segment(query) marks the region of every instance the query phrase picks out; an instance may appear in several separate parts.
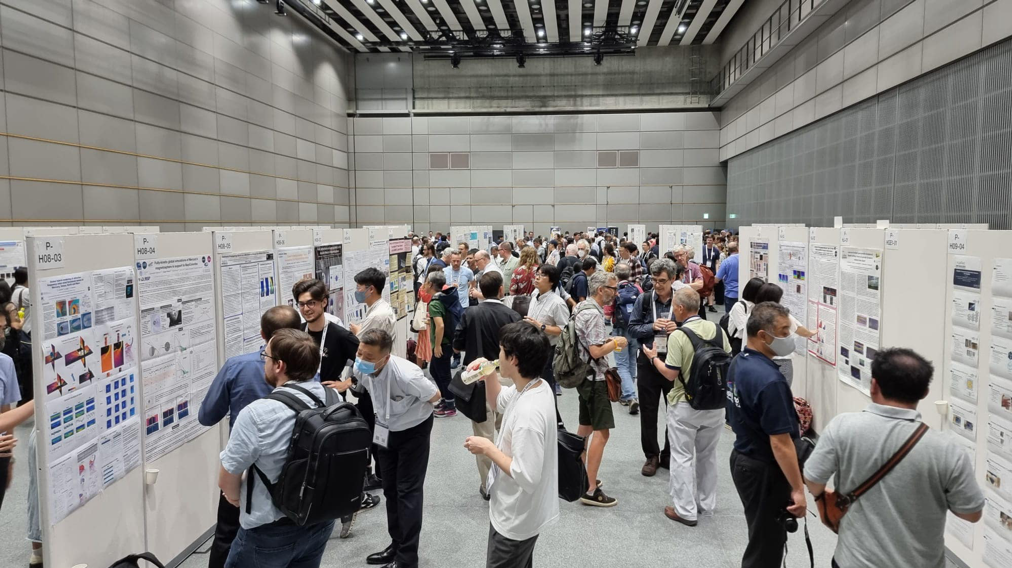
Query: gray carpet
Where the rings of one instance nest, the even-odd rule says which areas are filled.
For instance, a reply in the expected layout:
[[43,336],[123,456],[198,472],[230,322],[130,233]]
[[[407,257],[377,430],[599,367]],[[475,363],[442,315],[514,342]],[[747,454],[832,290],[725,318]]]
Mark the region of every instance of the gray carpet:
[[[738,567],[747,538],[742,509],[726,467],[733,437],[729,430],[721,438],[718,510],[713,518],[703,518],[694,529],[666,520],[662,511],[667,502],[667,469],[650,479],[639,474],[643,459],[640,449],[638,417],[628,415],[625,408],[615,404],[617,426],[605,451],[600,477],[605,480],[605,491],[620,501],[616,508],[602,509],[562,502],[560,520],[541,535],[534,555],[537,566],[599,566]],[[474,459],[461,445],[471,432],[469,421],[460,414],[454,418],[438,420],[434,426],[425,497],[425,518],[421,542],[421,565],[431,567],[483,567],[488,527],[487,506],[478,493],[479,481]],[[26,451],[29,426],[16,429],[20,440],[15,478],[0,514],[0,567],[27,566],[28,548],[25,536]],[[365,556],[384,548],[389,542],[382,502],[379,508],[359,514],[351,539],[341,540],[335,535],[324,557],[323,567],[365,566]],[[836,537],[811,517],[809,527],[816,554],[816,566],[828,568]],[[790,538],[787,566],[800,568],[809,566],[801,532]],[[560,402],[564,419],[575,428],[577,411],[576,391],[566,391]],[[206,543],[180,566],[191,568],[206,567]]]

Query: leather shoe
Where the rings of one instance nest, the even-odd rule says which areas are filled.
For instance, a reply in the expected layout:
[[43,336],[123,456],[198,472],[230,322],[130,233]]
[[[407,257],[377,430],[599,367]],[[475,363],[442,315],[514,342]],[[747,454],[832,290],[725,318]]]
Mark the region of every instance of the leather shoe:
[[675,511],[672,506],[666,506],[664,510],[665,516],[671,520],[678,522],[689,527],[694,527],[697,525],[697,521],[693,520],[691,521],[681,518]]
[[383,566],[382,568],[398,568],[402,566],[402,565],[395,561],[393,561]]
[[648,477],[652,477],[656,474],[659,464],[658,457],[654,456],[647,459],[641,470],[641,475]]
[[396,551],[393,544],[391,544],[381,552],[372,554],[367,557],[366,562],[369,565],[377,565],[394,566],[394,559],[396,555]]

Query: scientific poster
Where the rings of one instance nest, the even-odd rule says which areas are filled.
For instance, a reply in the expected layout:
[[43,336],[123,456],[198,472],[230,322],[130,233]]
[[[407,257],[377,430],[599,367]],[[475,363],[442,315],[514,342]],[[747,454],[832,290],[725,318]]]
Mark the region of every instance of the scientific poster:
[[[365,318],[366,305],[355,300],[356,285],[354,283],[354,276],[367,268],[376,268],[388,276],[390,259],[388,242],[384,240],[373,243],[365,251],[352,251],[344,250],[344,262],[345,278],[347,283],[344,290],[345,320],[348,324],[358,324]],[[389,298],[389,285],[384,290],[384,297]]]
[[102,477],[99,462],[98,441],[83,446],[74,452],[59,459],[49,462],[49,479],[50,493],[48,501],[50,510],[49,519],[51,527],[98,494],[102,488]]
[[0,280],[4,280],[13,286],[13,273],[17,267],[27,267],[26,255],[23,241],[0,241]]
[[953,286],[958,289],[974,291],[979,291],[981,287],[982,274],[981,269],[982,263],[979,257],[960,255],[955,255],[954,259]]
[[951,309],[951,318],[953,325],[975,331],[979,329],[980,315],[980,293],[970,292],[956,288],[953,292],[953,297]]
[[105,488],[123,477],[129,472],[140,464],[140,433],[139,418],[135,417],[128,421],[102,434],[99,441],[99,462],[101,466],[102,482],[102,487]]
[[293,285],[304,278],[315,278],[314,267],[314,258],[313,247],[307,246],[305,247],[293,247],[277,249],[277,259],[280,303],[296,308],[295,301],[292,295]]
[[809,339],[808,352],[835,367],[838,349],[837,340],[837,321],[839,278],[839,247],[834,245],[811,243],[809,248],[810,258],[808,275],[811,281],[808,289],[810,306],[807,320],[811,330],[816,331],[816,335]]
[[989,383],[989,389],[988,408],[991,417],[999,417],[1005,420],[1012,421],[1012,381],[991,375]]
[[995,258],[993,262],[992,273],[992,294],[995,296],[1000,296],[1008,298],[1012,297],[1012,258]]
[[327,312],[344,320],[346,319],[344,311],[344,270],[342,248],[343,244],[323,244],[315,248],[315,262],[316,278],[322,281],[327,286],[328,298]]
[[956,362],[951,362],[949,370],[950,394],[971,403],[977,403],[978,381],[978,374],[976,366],[972,367]]
[[[789,309],[791,314],[800,322],[808,322],[807,311],[808,298],[807,281],[808,264],[807,253],[807,244],[800,242],[779,242],[779,265],[778,284],[784,292],[780,303]],[[798,336],[796,340],[798,350],[802,352],[807,348],[808,339]]]
[[628,227],[628,240],[634,243],[639,248],[646,239],[646,234],[645,225],[639,224],[630,224]]
[[975,406],[957,399],[950,400],[949,425],[949,429],[953,432],[962,436],[972,441],[976,441],[976,433],[978,425],[977,420],[977,410]]
[[1012,298],[1008,298],[997,296],[992,296],[992,324],[991,331],[992,335],[998,336],[1012,340]]
[[751,239],[750,244],[749,270],[750,279],[758,277],[768,282],[769,246],[768,239]]
[[[138,270],[140,291],[142,368],[144,380],[145,416],[145,461],[150,463],[207,430],[196,421],[196,414],[217,371],[217,349],[213,267],[213,258],[209,255],[147,260]],[[259,337],[259,314],[257,320],[257,337]],[[254,264],[248,271],[259,270]]]
[[220,255],[221,288],[220,292],[224,317],[225,358],[229,358],[238,355],[257,352],[264,344],[260,332],[260,319],[264,311],[277,304],[277,289],[275,279],[275,263],[273,251],[254,252]]
[[995,336],[992,339],[989,367],[991,374],[1007,379],[1012,380],[1012,340],[1007,339]]
[[983,486],[997,494],[1007,501],[1012,500],[1012,462],[999,455],[992,452],[988,452],[986,458],[986,469]]
[[979,360],[979,335],[977,332],[954,327],[951,334],[950,347],[949,351],[951,359],[970,366],[976,368]]
[[44,325],[42,339],[47,341],[55,338],[90,329],[93,325],[94,316],[92,302],[92,272],[82,272],[39,280],[41,304],[38,308],[43,314]]
[[987,444],[988,450],[1001,456],[1007,460],[1012,461],[1012,422],[993,416],[989,418],[987,434]]
[[983,536],[984,542],[984,548],[983,559],[986,564],[993,568],[1006,568],[1012,565],[1012,541],[1008,537],[993,529],[985,523]]
[[947,512],[946,519],[945,533],[953,537],[969,549],[973,550],[973,536],[974,528],[973,524],[957,517],[951,512]]
[[[389,271],[387,287],[390,295],[390,303],[397,319],[401,319],[411,314],[414,304],[413,272],[411,264],[411,239],[390,239],[389,244]],[[522,232],[522,226],[518,226]]]
[[882,253],[881,249],[866,249],[844,246],[841,250],[840,272],[841,276],[840,311],[839,316],[840,361],[838,373],[842,381],[866,393],[870,395],[871,365],[879,349],[881,308],[881,275]]
[[1008,542],[1012,542],[1012,504],[998,496],[991,494],[986,494],[985,499],[985,505],[983,513],[983,522],[985,526],[992,529],[1004,540]]

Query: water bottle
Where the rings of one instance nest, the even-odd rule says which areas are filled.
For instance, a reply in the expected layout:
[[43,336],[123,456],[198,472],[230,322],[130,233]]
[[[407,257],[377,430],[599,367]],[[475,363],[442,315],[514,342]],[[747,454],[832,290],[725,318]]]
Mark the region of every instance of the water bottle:
[[480,378],[497,371],[499,366],[499,360],[487,361],[483,363],[475,370],[465,370],[461,376],[462,382],[466,385],[472,384]]

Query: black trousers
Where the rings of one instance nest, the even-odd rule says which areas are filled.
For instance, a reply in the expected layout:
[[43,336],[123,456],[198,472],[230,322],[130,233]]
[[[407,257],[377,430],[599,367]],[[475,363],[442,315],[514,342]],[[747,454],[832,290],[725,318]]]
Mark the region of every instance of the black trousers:
[[217,521],[214,534],[214,538],[208,556],[208,568],[224,568],[231,546],[240,528],[240,509],[234,506],[227,501],[223,494],[221,494],[217,511]]
[[[370,393],[363,388],[361,393],[355,392],[358,401],[356,405],[362,416],[369,426],[371,433],[374,429],[375,425],[375,413],[372,399]],[[378,447],[374,443],[371,447],[371,453],[374,458],[377,454]],[[368,475],[372,465],[370,461],[368,465],[366,474]]]
[[423,422],[409,429],[390,433],[387,448],[380,447],[376,457],[381,472],[387,513],[388,530],[396,556],[397,567],[417,568],[419,540],[422,524],[423,502],[423,490],[430,450],[430,436],[434,420],[431,416]]
[[658,457],[662,466],[667,467],[670,456],[670,443],[667,436],[667,429],[664,430],[664,443],[663,450],[659,449],[657,426],[661,399],[666,410],[667,402],[667,396],[672,387],[673,383],[664,377],[641,355],[637,361],[637,385],[640,407],[641,445],[646,458]]
[[783,558],[787,535],[785,527],[775,519],[778,515],[790,503],[791,487],[778,464],[756,460],[733,450],[730,457],[730,466],[733,481],[744,507],[744,512],[748,528],[749,539],[741,564],[742,568],[766,568],[780,566]]
[[11,458],[7,457],[5,458],[0,458],[0,510],[2,508],[7,486],[10,481],[8,475]]

